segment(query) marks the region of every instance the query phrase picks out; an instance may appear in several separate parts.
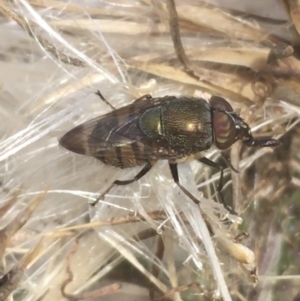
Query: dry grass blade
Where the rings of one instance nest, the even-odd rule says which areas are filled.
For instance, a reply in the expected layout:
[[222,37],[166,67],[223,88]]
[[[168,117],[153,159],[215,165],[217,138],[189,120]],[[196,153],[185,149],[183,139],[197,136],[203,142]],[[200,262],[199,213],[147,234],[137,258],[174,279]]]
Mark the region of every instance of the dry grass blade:
[[[85,224],[73,226],[63,228],[57,231],[62,232],[87,228],[91,228],[103,226],[111,226],[129,223],[133,223],[137,222],[146,221],[145,217],[143,215],[132,213],[130,213],[130,214],[118,217],[112,218],[108,220],[99,221],[95,222],[92,222]],[[150,218],[155,221],[159,221],[167,219],[167,214],[163,211],[154,211],[150,212],[146,212]]]
[[2,242],[1,245],[0,252],[0,256],[2,257],[6,247],[14,234],[16,234],[18,230],[22,228],[26,223],[29,219],[35,210],[41,202],[45,197],[48,191],[48,187],[44,192],[34,199],[24,210],[20,212],[17,216],[12,222],[2,229],[0,231],[0,237]]
[[[47,8],[51,7],[53,10],[62,11],[69,13],[82,13],[82,8],[79,4],[77,5],[73,3],[61,1],[52,0],[48,0],[45,2],[43,2],[39,0],[29,0],[28,3],[35,7],[42,8]],[[113,10],[110,9],[105,7],[103,8],[90,6],[92,7],[85,6],[84,9],[90,16],[99,16],[99,15],[115,17],[123,17],[124,13],[122,9],[121,8],[120,10],[118,6],[115,6]],[[141,14],[146,10],[142,8],[144,7],[132,7],[132,11],[128,11],[127,13],[131,13],[134,17],[137,14]]]
[[[2,229],[0,231],[0,238],[2,242],[1,244],[0,251],[0,256],[2,257],[5,250],[8,244],[12,238],[17,232],[20,229],[24,226],[40,203],[45,197],[47,193],[48,189],[48,187],[43,193],[38,196],[22,211],[18,214],[14,220]],[[11,199],[15,202],[15,198]]]
[[267,64],[268,59],[270,55],[270,48],[266,47],[256,47],[251,45],[245,46],[239,46],[234,44],[229,47],[215,46],[202,48],[188,49],[186,50],[186,54],[189,56],[190,60],[204,62],[208,62],[242,67],[246,67],[251,69],[256,72],[260,70]]
[[148,24],[136,23],[138,22],[123,21],[119,20],[114,22],[114,26],[111,26],[111,20],[110,19],[106,20],[95,20],[92,22],[89,20],[77,20],[75,24],[72,20],[66,21],[53,21],[49,24],[57,26],[66,30],[73,30],[71,29],[93,31],[97,27],[101,28],[101,31],[105,33],[115,33],[127,35],[132,36],[147,34],[162,34],[168,31],[165,25],[162,24],[157,26],[155,30],[151,29]]
[[[201,28],[206,28],[226,35],[233,39],[249,40],[255,42],[259,42],[264,41],[271,46],[275,41],[275,43],[281,41],[274,36],[268,35],[268,33],[254,25],[240,18],[235,17],[223,10],[219,9],[219,7],[210,4],[204,1],[200,1],[197,5],[177,5],[177,11],[179,20],[183,20],[189,23],[191,23]],[[142,0],[150,5],[152,0]],[[162,7],[166,10],[166,5],[162,3]]]
[[100,298],[104,296],[110,295],[119,292],[122,287],[120,284],[114,283],[115,284],[108,285],[96,290],[89,292],[87,292],[82,294],[81,293],[82,299],[96,299]]
[[[232,170],[231,169],[232,187],[233,187],[232,200],[233,208],[235,208],[236,212],[240,213],[241,211],[240,201],[239,201],[241,196],[240,191],[240,175]],[[240,155],[240,153],[242,146],[241,144],[236,144],[231,148],[230,155],[230,161],[233,166],[239,171]]]
[[[246,82],[241,81],[241,77],[237,80],[238,75],[228,75],[226,76],[227,80],[226,83],[223,81],[225,78],[225,74],[215,71],[210,71],[202,69],[205,74],[198,75],[202,78],[205,79],[205,82],[197,80],[191,77],[185,72],[177,69],[173,67],[159,64],[139,62],[132,60],[128,62],[130,67],[139,70],[156,75],[157,76],[179,82],[183,84],[188,84],[196,86],[200,88],[204,91],[209,93],[213,95],[221,95],[228,98],[240,103],[248,107],[252,104],[251,103],[250,99],[255,98],[255,94],[252,89],[250,81]],[[214,78],[216,85],[208,83]],[[198,67],[197,72],[199,74],[200,69]],[[233,84],[230,87],[230,81]],[[221,75],[223,79],[219,79]]]
[[299,35],[300,33],[300,4],[298,0],[282,0],[289,12],[294,25],[298,33]]
[[21,188],[15,190],[12,196],[5,205],[3,205],[0,209],[0,218],[1,218],[16,204],[18,200],[18,196],[19,196],[21,192]]
[[19,283],[27,267],[38,255],[41,251],[43,247],[44,243],[44,239],[42,239],[36,246],[33,250],[29,251],[12,269],[3,276],[1,277],[0,282],[0,301],[2,301],[6,300],[9,295],[15,290]]
[[221,10],[217,7],[212,5],[194,6],[187,6],[183,5],[178,7],[178,14],[181,19],[186,21],[191,22],[199,26],[204,26],[227,35],[233,39],[249,40],[251,41],[260,42],[265,40],[267,44],[271,44],[271,42],[277,42],[278,38],[270,37],[270,43],[266,38],[268,37],[268,33],[257,27],[253,24],[242,19],[233,16]]
[[183,65],[185,72],[197,80],[201,80],[198,76],[197,77],[192,69],[191,70],[190,64],[186,55],[181,41],[180,34],[177,11],[176,12],[175,0],[167,0],[167,7],[169,14],[169,27],[174,47],[177,57],[181,64]]
[[[159,261],[162,261],[164,255],[165,247],[164,242],[162,236],[159,236],[157,240],[157,246],[155,256]],[[152,283],[150,283],[149,286],[149,296],[150,300],[154,300],[156,286]],[[160,272],[160,268],[154,263],[152,265],[152,275],[156,278],[158,278]]]
[[33,31],[36,27],[36,25],[32,22],[31,22],[27,19],[25,20],[22,15],[20,15],[16,13],[8,6],[5,3],[1,2],[0,5],[0,11],[9,19],[13,19],[18,24],[27,32],[29,36],[37,40],[44,49],[46,50],[59,60],[67,64],[70,64],[79,67],[87,67],[86,63],[79,59],[66,54],[59,50],[47,40]]
[[84,89],[94,84],[97,84],[105,79],[106,78],[102,75],[97,73],[98,74],[88,74],[75,82],[72,82],[72,84],[66,85],[52,93],[43,97],[38,105],[33,108],[29,112],[30,114],[34,114],[45,106],[54,104],[58,100],[63,97],[65,97],[79,91],[79,90]]
[[79,294],[71,294],[66,292],[66,286],[70,283],[71,283],[74,277],[73,273],[71,269],[71,257],[78,251],[79,243],[80,238],[86,233],[84,232],[77,236],[74,242],[74,246],[72,250],[69,253],[66,258],[66,269],[68,277],[68,278],[64,280],[61,286],[61,293],[63,297],[71,301],[77,301],[83,299],[93,299],[98,298],[118,292],[120,290],[121,286],[120,284],[114,284],[108,285],[99,289],[92,291]]
[[[179,278],[177,273],[176,264],[176,260],[174,252],[174,246],[175,241],[170,232],[169,229],[166,229],[165,241],[166,249],[166,259],[168,267],[170,283],[173,288],[178,287]],[[174,301],[183,301],[179,292],[176,292],[173,297]]]
[[157,301],[163,301],[172,298],[175,293],[180,293],[185,291],[191,288],[196,288],[198,294],[204,295],[205,296],[209,299],[216,300],[213,293],[210,293],[205,289],[206,288],[198,283],[197,283],[194,282],[189,284],[177,287],[174,288],[170,290],[165,294],[161,297],[154,300]]
[[151,274],[137,259],[131,251],[126,248],[120,243],[118,242],[114,239],[109,236],[102,233],[100,233],[100,234],[105,241],[114,247],[115,251],[116,250],[127,260],[138,270],[146,277],[148,278],[150,282],[154,284],[160,291],[164,293],[168,290],[166,285],[158,279]]

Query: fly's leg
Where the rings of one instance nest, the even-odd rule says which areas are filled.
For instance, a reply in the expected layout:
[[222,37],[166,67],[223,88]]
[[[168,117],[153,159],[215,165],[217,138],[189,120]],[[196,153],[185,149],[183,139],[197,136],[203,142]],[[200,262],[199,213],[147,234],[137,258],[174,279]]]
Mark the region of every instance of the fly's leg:
[[101,90],[97,90],[95,94],[100,97],[102,101],[106,103],[112,110],[116,110],[116,108],[109,103],[105,98],[100,91]]
[[221,192],[221,191],[223,187],[223,182],[224,168],[220,165],[204,157],[198,159],[198,161],[208,166],[219,169],[220,171],[220,175],[219,182],[217,186],[217,191],[221,200],[221,202],[228,211],[232,214],[237,215],[237,213],[230,207],[226,204],[223,196]]
[[239,172],[232,164],[229,159],[225,156],[224,152],[221,152],[222,157],[230,169],[232,169],[235,173],[239,173]]
[[[97,90],[95,94],[100,97],[100,99],[104,102],[109,106],[110,106],[112,110],[116,110],[116,108],[109,103],[105,98],[100,91],[101,90]],[[143,101],[148,100],[148,101],[152,99],[152,96],[150,94],[146,94],[142,96],[134,101],[135,102]]]
[[136,176],[129,180],[115,180],[99,197],[94,201],[90,202],[90,205],[94,206],[98,203],[100,199],[104,198],[107,193],[115,186],[117,185],[119,186],[123,186],[128,185],[140,179],[149,172],[153,165],[153,163],[148,162],[139,172]]
[[223,180],[224,168],[220,165],[219,164],[212,161],[204,157],[198,159],[198,161],[208,166],[219,169],[220,171],[220,175],[219,182],[217,187],[217,191],[220,193],[223,187]]
[[139,180],[140,179],[149,172],[153,165],[149,161],[140,171],[135,177],[129,180],[118,180],[114,181],[114,184],[117,185],[127,185]]
[[181,184],[179,181],[179,179],[177,163],[169,163],[169,165],[171,172],[173,178],[175,182],[184,193],[196,204],[200,204],[200,201],[196,198],[183,186]]
[[134,102],[138,102],[147,100],[151,100],[152,98],[153,97],[149,94],[146,94],[142,96],[134,101]]
[[[181,184],[179,181],[179,179],[177,163],[169,163],[169,165],[171,172],[173,178],[175,182],[182,191],[196,204],[200,204],[200,201],[196,198],[183,186]],[[205,214],[203,213],[202,213],[207,227],[211,235],[213,236],[214,234],[213,228],[211,226]]]

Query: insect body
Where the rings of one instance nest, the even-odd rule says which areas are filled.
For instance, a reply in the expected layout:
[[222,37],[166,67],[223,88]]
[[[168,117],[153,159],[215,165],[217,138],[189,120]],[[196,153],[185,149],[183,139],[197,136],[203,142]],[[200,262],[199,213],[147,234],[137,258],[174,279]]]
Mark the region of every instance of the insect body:
[[227,149],[239,139],[247,146],[279,146],[279,141],[269,137],[254,139],[248,126],[234,111],[230,104],[224,98],[213,96],[208,102],[202,98],[168,96],[161,98],[153,98],[149,95],[145,95],[131,104],[111,112],[103,116],[95,118],[72,129],[63,136],[59,142],[63,147],[73,152],[94,157],[108,165],[124,169],[139,166],[144,166],[133,179],[123,181],[117,180],[100,196],[104,196],[114,185],[126,185],[138,180],[146,174],[158,160],[168,160],[173,179],[178,185],[194,202],[199,203],[199,201],[179,183],[177,164],[183,161],[196,159],[203,163],[221,170],[219,189],[220,191],[223,174],[223,168],[213,161],[201,156],[201,152],[210,148],[213,144],[221,151]]

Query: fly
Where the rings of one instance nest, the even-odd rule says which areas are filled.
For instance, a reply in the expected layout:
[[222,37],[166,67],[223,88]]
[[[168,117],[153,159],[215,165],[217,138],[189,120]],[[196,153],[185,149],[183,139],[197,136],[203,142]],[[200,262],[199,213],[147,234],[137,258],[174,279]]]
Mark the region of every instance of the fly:
[[[116,185],[127,185],[137,181],[147,174],[158,160],[168,160],[171,173],[175,182],[184,193],[196,203],[200,202],[184,187],[180,184],[177,165],[182,161],[195,160],[220,170],[220,177],[218,190],[220,194],[223,184],[223,167],[200,154],[214,145],[221,151],[228,149],[238,140],[248,147],[275,147],[280,145],[280,141],[270,137],[254,138],[248,125],[233,109],[231,105],[223,98],[218,96],[212,96],[208,102],[201,98],[179,96],[153,97],[149,95],[144,95],[128,105],[115,110],[103,116],[97,117],[70,130],[59,141],[61,146],[75,153],[93,157],[107,165],[123,169],[141,166],[141,170],[133,178],[126,180],[115,180],[93,204],[103,197]],[[96,94],[103,98],[99,90]]]

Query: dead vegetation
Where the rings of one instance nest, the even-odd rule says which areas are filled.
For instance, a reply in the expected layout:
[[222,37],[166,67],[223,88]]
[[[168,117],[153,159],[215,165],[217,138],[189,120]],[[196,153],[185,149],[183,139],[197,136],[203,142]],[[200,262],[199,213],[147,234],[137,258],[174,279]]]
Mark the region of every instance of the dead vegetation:
[[[65,81],[26,107],[26,118],[33,120],[46,110],[60,103],[62,98],[99,83],[120,88],[133,99],[148,93],[177,93],[200,96],[204,93],[221,96],[229,100],[258,136],[267,133],[281,139],[283,146],[273,151],[267,149],[249,150],[237,144],[226,154],[233,166],[239,170],[238,175],[227,168],[225,194],[227,203],[234,208],[240,217],[231,216],[218,202],[213,202],[218,174],[198,166],[194,175],[198,189],[206,197],[201,208],[202,225],[194,208],[183,209],[176,201],[168,208],[160,203],[163,198],[168,198],[169,190],[159,192],[140,207],[131,207],[125,212],[114,212],[106,218],[89,213],[86,224],[75,218],[70,224],[61,222],[58,217],[57,227],[29,234],[32,243],[21,251],[26,255],[19,257],[13,241],[19,235],[26,237],[27,230],[22,228],[46,195],[42,193],[21,211],[0,232],[1,242],[0,252],[4,262],[0,286],[0,300],[12,299],[21,300],[82,300],[126,296],[126,287],[133,283],[139,300],[214,300],[221,297],[225,300],[265,300],[274,296],[291,300],[299,293],[297,276],[300,269],[298,262],[299,244],[298,237],[300,169],[298,150],[299,146],[299,115],[300,69],[299,36],[292,42],[276,34],[276,29],[286,23],[277,20],[267,19],[210,4],[205,1],[158,1],[144,0],[127,8],[122,5],[124,1],[116,1],[113,9],[108,5],[90,6],[83,8],[78,4],[52,0],[42,1],[15,2],[1,1],[0,6],[1,17],[4,21],[18,24],[36,47],[69,72],[77,72],[76,79]],[[299,4],[295,1],[281,1],[291,18],[293,34],[299,32],[298,16]],[[0,207],[0,217],[10,213],[19,200],[20,194],[16,192]],[[19,139],[13,138],[0,145],[0,160],[6,160],[18,151],[7,153],[7,145],[18,147]],[[41,12],[50,7],[55,18],[50,18],[51,14],[43,16],[44,24],[34,12]],[[204,226],[215,250],[210,254],[206,246]],[[38,289],[26,282],[25,272]],[[28,139],[37,134],[32,130],[28,131]],[[166,185],[165,179],[151,182]],[[36,49],[35,57],[40,58],[44,56]],[[213,151],[211,156],[219,160],[219,155]],[[12,55],[8,53],[4,60],[9,61]],[[82,214],[87,216],[86,207]],[[109,99],[114,98],[112,90]],[[68,189],[78,189],[70,185]]]

